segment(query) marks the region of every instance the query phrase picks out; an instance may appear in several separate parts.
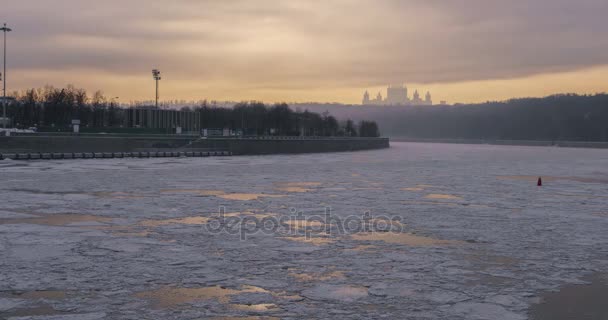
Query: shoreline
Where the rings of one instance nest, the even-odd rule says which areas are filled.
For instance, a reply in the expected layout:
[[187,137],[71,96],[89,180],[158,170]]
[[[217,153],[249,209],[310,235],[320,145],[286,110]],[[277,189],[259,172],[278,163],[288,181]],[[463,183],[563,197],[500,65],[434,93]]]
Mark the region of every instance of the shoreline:
[[571,148],[583,148],[604,149],[608,149],[608,142],[578,141],[556,141],[534,140],[507,140],[485,139],[436,139],[418,138],[396,137],[391,137],[391,142],[405,142],[422,143],[469,144],[503,145],[520,146],[554,147]]
[[[233,137],[201,138],[197,136],[183,136],[141,135],[137,136],[115,135],[33,135],[29,134],[0,137],[0,157],[4,158],[31,159],[44,159],[55,158],[51,154],[61,154],[60,159],[72,159],[74,154],[78,154],[85,158],[84,154],[107,154],[103,158],[125,157],[149,157],[149,153],[176,156],[192,153],[218,153],[236,155],[298,154],[305,153],[321,153],[370,150],[390,148],[390,142],[388,138],[356,138],[334,137],[263,137],[239,138]],[[130,154],[139,154],[134,156]]]

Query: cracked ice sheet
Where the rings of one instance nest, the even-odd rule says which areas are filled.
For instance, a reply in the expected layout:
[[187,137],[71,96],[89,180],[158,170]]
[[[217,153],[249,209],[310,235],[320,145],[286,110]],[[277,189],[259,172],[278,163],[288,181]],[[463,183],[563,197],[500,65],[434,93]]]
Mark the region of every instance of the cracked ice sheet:
[[[605,181],[608,151],[598,150],[495,146],[394,144],[392,149],[367,152],[277,156],[218,158],[80,160],[27,162],[22,165],[0,164],[0,195],[0,254],[10,259],[1,259],[0,292],[54,290],[71,292],[63,299],[44,301],[59,313],[116,319],[140,318],[195,319],[210,317],[252,317],[367,318],[388,317],[470,319],[479,318],[522,319],[542,291],[554,290],[567,283],[578,283],[587,273],[608,271],[606,183],[588,181]],[[223,205],[227,212],[251,212],[278,217],[289,215],[292,207],[310,216],[323,213],[324,206],[331,206],[333,215],[340,218],[369,211],[373,214],[401,217],[406,233],[438,240],[430,247],[337,236],[319,243],[285,240],[285,234],[255,234],[240,242],[240,234],[212,233],[203,226],[174,223],[155,226],[141,222],[152,220],[182,221],[192,217],[213,217]],[[194,300],[172,308],[151,309],[153,302],[136,295],[165,287],[193,289],[220,286],[235,290],[247,285],[269,290],[263,295],[235,297],[237,303],[273,303],[277,308],[237,308],[213,299]],[[282,197],[260,197],[243,202],[200,193],[167,193],[162,190],[215,190],[224,194],[274,194]],[[41,219],[28,223],[27,218],[75,215],[103,217],[59,225],[44,225]],[[501,179],[505,176],[575,177],[561,180],[548,179],[542,189],[527,179]],[[4,312],[42,302],[2,298]],[[305,186],[306,191],[284,188],[276,186]],[[42,316],[36,319],[54,319],[55,315]],[[453,241],[458,245],[441,245]]]

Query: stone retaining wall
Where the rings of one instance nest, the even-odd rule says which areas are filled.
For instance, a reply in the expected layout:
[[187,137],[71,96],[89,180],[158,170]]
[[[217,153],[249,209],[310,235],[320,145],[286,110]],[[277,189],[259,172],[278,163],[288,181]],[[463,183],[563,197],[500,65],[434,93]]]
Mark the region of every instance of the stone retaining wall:
[[191,136],[149,136],[73,135],[18,135],[7,137],[0,137],[0,153],[7,154],[74,153],[118,153],[141,152],[167,152],[171,151],[184,152],[227,151],[235,155],[248,155],[271,154],[332,152],[366,150],[388,148],[390,141],[386,138],[329,138],[315,137],[307,138],[293,137],[217,138],[201,139]]

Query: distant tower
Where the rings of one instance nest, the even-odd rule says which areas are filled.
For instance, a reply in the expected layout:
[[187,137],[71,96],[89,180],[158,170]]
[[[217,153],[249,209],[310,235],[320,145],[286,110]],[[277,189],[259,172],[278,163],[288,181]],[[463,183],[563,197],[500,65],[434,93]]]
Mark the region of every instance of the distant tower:
[[383,98],[381,92],[378,92],[375,102],[379,105],[383,104]]
[[365,91],[363,98],[362,105],[369,105],[370,103],[370,96],[368,91]]
[[416,89],[413,97],[413,98],[415,101],[419,101],[420,100],[420,96],[417,90]]
[[426,95],[425,100],[425,104],[429,105],[433,105],[432,100],[430,92],[427,92]]
[[391,85],[387,89],[386,105],[408,105],[407,87],[404,85]]

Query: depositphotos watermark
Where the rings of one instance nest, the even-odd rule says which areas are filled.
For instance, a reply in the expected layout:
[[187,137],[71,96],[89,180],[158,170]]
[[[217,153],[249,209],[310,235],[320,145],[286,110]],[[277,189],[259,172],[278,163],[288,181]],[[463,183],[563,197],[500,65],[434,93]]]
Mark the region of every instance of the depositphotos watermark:
[[248,236],[258,234],[278,234],[286,236],[302,236],[308,239],[318,236],[339,236],[363,232],[403,232],[405,227],[402,222],[402,218],[398,216],[374,215],[370,211],[366,211],[361,214],[342,216],[332,213],[331,207],[324,207],[320,213],[305,213],[294,208],[289,208],[289,214],[273,216],[269,215],[244,214],[226,214],[226,207],[221,206],[218,211],[218,215],[211,217],[205,226],[207,232],[213,234],[222,234],[239,235],[240,240],[246,240]]

